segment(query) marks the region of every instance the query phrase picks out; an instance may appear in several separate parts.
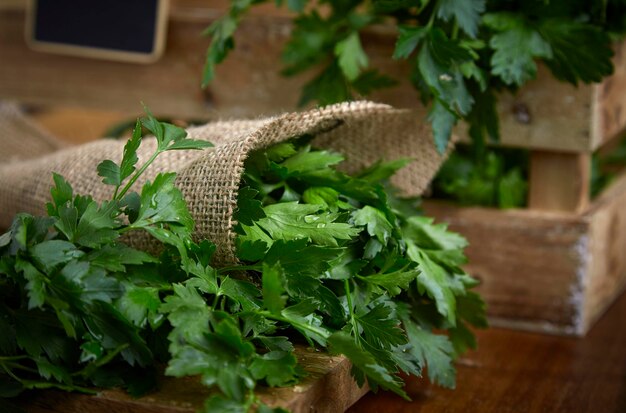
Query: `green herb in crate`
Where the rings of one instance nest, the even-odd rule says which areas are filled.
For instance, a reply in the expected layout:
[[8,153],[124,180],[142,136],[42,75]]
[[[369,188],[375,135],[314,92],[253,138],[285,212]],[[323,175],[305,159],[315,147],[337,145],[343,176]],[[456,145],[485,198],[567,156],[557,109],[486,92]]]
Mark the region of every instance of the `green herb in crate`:
[[474,147],[459,146],[450,156],[442,166],[433,183],[433,196],[439,199],[449,199],[465,205],[477,205],[504,208],[518,208],[523,207],[527,204],[528,182],[528,152],[523,150],[502,148],[485,149],[484,151],[476,151]]
[[[497,140],[499,132],[498,117],[495,106],[498,92],[502,90],[514,91],[536,76],[538,61],[542,61],[557,80],[574,84],[598,82],[613,72],[611,35],[624,33],[624,2],[620,0],[573,1],[569,0],[528,0],[522,1],[500,0],[373,0],[277,1],[277,6],[284,5],[295,14],[292,33],[283,50],[283,74],[290,76],[309,71],[316,73],[302,89],[301,104],[316,100],[320,105],[349,100],[355,95],[366,95],[374,90],[395,85],[395,81],[370,66],[364,35],[367,29],[383,24],[397,29],[397,43],[390,59],[408,60],[411,66],[410,79],[424,103],[432,103],[428,117],[433,126],[435,141],[442,152],[446,148],[453,126],[461,119],[469,124],[469,135],[479,143],[487,137]],[[206,86],[215,76],[215,69],[235,46],[234,35],[239,23],[251,8],[268,0],[233,0],[227,13],[205,31],[211,36],[202,83]]]
[[[54,388],[87,392],[93,387],[123,386],[134,396],[154,388],[155,366],[167,362],[165,375],[198,377],[215,392],[206,401],[203,411],[258,412],[282,411],[265,406],[255,395],[256,386],[290,386],[306,374],[293,355],[294,344],[302,343],[350,358],[357,382],[393,391],[406,398],[400,373],[420,375],[426,366],[431,380],[452,388],[455,384],[454,358],[476,344],[469,326],[485,327],[484,303],[471,289],[477,283],[459,267],[464,263],[466,240],[416,213],[410,202],[397,199],[382,183],[406,162],[380,163],[352,178],[334,168],[344,159],[338,154],[310,148],[307,137],[256,152],[248,159],[238,198],[237,225],[238,265],[216,268],[210,265],[215,246],[208,241],[192,241],[193,221],[171,173],[160,174],[136,193],[132,184],[162,151],[203,148],[209,144],[187,139],[184,130],[148,117],[141,123],[157,137],[158,148],[147,163],[138,168],[136,152],[142,138],[139,122],[119,164],[106,160],[97,167],[106,184],[112,185],[112,198],[100,204],[87,195],[74,194],[70,184],[56,174],[47,218],[21,214],[16,217],[9,232],[0,237],[0,401],[8,406],[11,398],[28,389]],[[163,244],[158,257],[125,245],[123,234],[135,231],[146,232]]]

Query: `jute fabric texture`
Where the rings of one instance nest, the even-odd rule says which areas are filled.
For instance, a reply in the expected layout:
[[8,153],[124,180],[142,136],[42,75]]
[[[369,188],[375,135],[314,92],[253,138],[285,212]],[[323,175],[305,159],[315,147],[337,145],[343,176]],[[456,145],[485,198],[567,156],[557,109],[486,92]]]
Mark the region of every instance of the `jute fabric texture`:
[[[174,171],[178,173],[177,184],[183,194],[196,224],[195,239],[209,239],[217,245],[215,261],[222,264],[235,262],[235,239],[233,214],[237,206],[237,194],[246,158],[251,152],[304,135],[314,135],[313,146],[339,151],[348,159],[341,166],[347,172],[356,172],[379,160],[391,160],[408,157],[415,160],[392,178],[392,182],[404,196],[421,195],[446,156],[438,153],[433,143],[431,131],[416,114],[407,110],[398,110],[386,105],[367,102],[350,102],[299,113],[292,113],[265,119],[241,121],[220,121],[188,129],[189,137],[211,141],[216,146],[200,151],[173,151],[162,154],[137,183],[135,189],[161,172]],[[96,171],[96,166],[104,159],[120,160],[125,142],[110,140],[102,140],[64,149],[37,158],[0,165],[0,227],[8,228],[14,214],[21,211],[43,215],[45,203],[49,200],[52,171],[61,174],[70,182],[76,193],[92,195],[98,201],[111,196],[112,187],[103,184]],[[138,152],[140,164],[148,158],[156,146],[155,138],[145,138]],[[151,250],[151,240],[144,234],[136,234],[127,239],[133,246]]]
[[38,157],[59,149],[65,145],[62,142],[56,139],[50,134],[41,128],[27,116],[23,113],[17,105],[13,103],[0,101],[0,163],[5,163]]

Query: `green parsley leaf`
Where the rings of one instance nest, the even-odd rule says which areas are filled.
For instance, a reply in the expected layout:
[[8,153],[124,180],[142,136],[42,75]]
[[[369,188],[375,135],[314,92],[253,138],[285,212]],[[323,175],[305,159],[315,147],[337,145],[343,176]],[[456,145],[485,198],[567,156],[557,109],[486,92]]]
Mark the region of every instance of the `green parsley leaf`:
[[456,323],[456,298],[449,284],[446,271],[440,266],[431,260],[427,254],[417,248],[414,244],[409,244],[407,251],[407,255],[413,260],[418,263],[419,274],[417,277],[418,290],[427,292],[428,295],[435,300],[438,312],[447,319],[453,327]]
[[406,59],[413,53],[419,43],[428,33],[428,29],[425,27],[398,26],[399,35],[398,38],[393,55],[393,59]]
[[153,287],[140,287],[132,286],[125,291],[123,296],[116,302],[116,308],[129,320],[135,325],[139,327],[143,327],[148,322],[149,318],[156,321],[157,315],[161,302],[158,289]]
[[[320,245],[337,246],[339,240],[348,240],[357,235],[359,231],[346,223],[334,222],[339,216],[335,214],[326,212],[318,213],[321,207],[314,205],[300,204],[296,202],[286,202],[265,206],[264,210],[266,217],[254,222],[256,226],[266,231],[274,239],[292,240],[306,238]],[[247,235],[246,239],[253,241],[258,239],[265,241],[263,236],[249,232],[250,227],[243,225]]]
[[328,151],[311,151],[311,147],[307,146],[282,162],[279,165],[287,169],[289,176],[300,176],[320,170],[326,170],[331,166],[341,163],[345,159],[342,155]]
[[366,226],[368,232],[371,236],[375,237],[384,245],[386,244],[393,230],[393,227],[386,217],[384,213],[378,209],[368,205],[352,213],[352,217],[356,226]]
[[503,12],[483,15],[483,21],[486,26],[497,32],[490,40],[489,45],[495,52],[491,57],[492,73],[502,79],[506,84],[518,86],[535,77],[537,68],[533,58],[544,58],[551,59],[553,55],[551,47],[534,28],[530,27],[521,16]]
[[342,251],[342,249],[333,247],[321,246],[308,243],[306,239],[301,238],[287,241],[279,240],[274,243],[265,256],[264,261],[270,265],[280,263],[281,267],[287,272],[291,274],[307,275],[319,278],[330,266],[329,261],[337,257]]
[[415,216],[406,220],[406,224],[403,229],[405,237],[415,242],[422,247],[429,248],[447,250],[462,249],[469,245],[467,241],[462,235],[449,231],[445,223],[434,224],[434,219],[426,217],[421,217]]
[[322,106],[344,101],[349,100],[352,98],[348,85],[343,73],[336,62],[334,61],[319,72],[317,76],[304,85],[298,105],[303,106],[312,101],[317,101]]
[[365,340],[377,348],[382,348],[389,349],[394,346],[406,344],[407,340],[402,330],[399,326],[400,322],[392,314],[392,309],[382,303],[378,304],[366,313],[361,315],[357,315],[356,319],[360,328],[362,329]]
[[237,210],[234,215],[236,220],[246,225],[253,225],[253,221],[255,221],[266,216],[264,210],[263,210],[261,201],[257,200],[256,198],[259,193],[258,191],[248,186],[240,187],[237,200]]
[[331,335],[328,340],[331,352],[335,354],[343,354],[353,363],[354,367],[365,373],[372,384],[380,385],[383,389],[392,391],[404,398],[408,399],[407,395],[402,388],[401,381],[380,365],[372,355],[358,346],[350,336],[343,332],[336,332]]
[[434,334],[420,327],[414,323],[404,320],[404,326],[411,346],[410,352],[420,361],[421,365],[428,365],[428,377],[433,383],[437,383],[448,388],[454,388],[456,384],[455,379],[455,368],[453,364],[454,349],[451,343],[446,336]]
[[104,178],[103,183],[110,185],[119,186],[122,182],[120,170],[119,166],[111,160],[103,160],[97,167],[98,175]]
[[269,386],[273,387],[278,386],[285,386],[295,382],[297,375],[297,369],[296,371],[297,361],[293,354],[283,351],[271,351],[261,356],[257,357],[250,365],[250,370],[253,376],[257,380],[265,380]]
[[321,317],[314,312],[318,309],[317,301],[310,299],[303,299],[298,304],[285,308],[281,313],[284,320],[289,323],[304,336],[312,346],[314,341],[323,346],[325,346],[330,333],[323,325],[323,321]]
[[176,175],[172,173],[158,174],[152,182],[147,182],[144,186],[141,193],[141,207],[138,213],[137,219],[131,226],[137,228],[151,226],[159,223],[179,225],[183,227],[186,231],[190,232],[194,226],[193,221],[179,190],[174,184]]
[[382,273],[358,277],[368,283],[376,285],[381,287],[388,291],[389,295],[393,297],[399,294],[404,290],[408,289],[410,283],[418,277],[421,272],[417,269],[404,269],[405,268],[392,272]]
[[76,229],[71,239],[74,242],[79,245],[94,248],[104,244],[109,243],[117,239],[120,235],[115,229],[119,226],[119,222],[116,217],[119,213],[119,206],[117,202],[113,201],[105,201],[99,206],[95,201],[91,201],[88,205],[78,222]]
[[551,58],[547,59],[546,63],[556,78],[577,85],[579,80],[585,83],[600,82],[605,77],[613,73],[611,40],[609,34],[605,31],[588,23],[563,19],[546,19],[540,26],[539,33],[550,45],[552,52]]
[[457,116],[443,105],[440,100],[436,99],[428,115],[428,120],[433,124],[433,132],[436,146],[440,154],[445,152],[452,134],[452,130],[458,120]]
[[485,10],[485,0],[465,0],[460,2],[452,0],[442,0],[438,3],[437,16],[445,21],[449,21],[454,18],[460,27],[466,34],[472,38],[476,37],[478,33],[478,28],[480,21],[480,16]]
[[263,302],[265,307],[273,314],[279,314],[285,306],[286,298],[283,294],[284,292],[284,274],[279,264],[272,266],[265,264],[263,266],[262,280],[263,292]]
[[336,44],[334,51],[338,59],[338,64],[344,74],[348,80],[352,81],[356,79],[363,68],[368,67],[368,60],[367,56],[362,48],[358,33],[359,32],[353,32],[343,40]]

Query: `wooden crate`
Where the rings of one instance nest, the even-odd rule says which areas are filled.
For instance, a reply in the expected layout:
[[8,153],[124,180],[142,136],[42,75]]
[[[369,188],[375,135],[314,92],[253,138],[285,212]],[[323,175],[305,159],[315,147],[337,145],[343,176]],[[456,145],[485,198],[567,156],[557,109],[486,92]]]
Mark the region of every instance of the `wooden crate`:
[[466,269],[481,281],[479,292],[487,300],[491,325],[558,334],[583,335],[626,288],[626,173],[618,179],[581,214],[532,210],[502,210],[474,207],[462,207],[435,201],[425,202],[425,210],[429,215],[450,223],[450,227],[466,236],[471,241],[467,251],[470,261]]
[[[529,210],[505,211],[431,204],[428,209],[431,214],[450,221],[453,228],[465,234],[474,245],[469,248],[470,268],[481,277],[490,315],[495,324],[557,333],[584,334],[622,289],[626,276],[625,207],[620,208],[626,189],[621,180],[592,204],[588,194],[591,152],[605,145],[625,129],[626,116],[626,43],[616,46],[616,73],[601,84],[573,86],[555,81],[545,68],[540,66],[537,79],[530,82],[516,95],[504,94],[499,97],[498,109],[501,119],[502,145],[531,149]],[[198,86],[208,40],[201,36],[202,30],[223,13],[224,1],[172,0],[166,52],[156,64],[142,65],[52,55],[30,51],[23,40],[24,0],[11,0],[0,5],[0,74],[0,97],[29,103],[62,105],[111,110],[132,116],[139,112],[141,99],[158,114],[186,118],[208,119],[265,115],[294,109],[305,77],[283,78],[279,73],[280,50],[290,32],[289,18],[271,7],[262,9],[242,23],[235,51],[218,69],[216,81],[204,92]],[[403,107],[417,107],[417,92],[406,82],[408,66],[390,59],[395,34],[383,27],[368,34],[363,40],[373,65],[402,81],[398,87],[376,93],[372,99]]]

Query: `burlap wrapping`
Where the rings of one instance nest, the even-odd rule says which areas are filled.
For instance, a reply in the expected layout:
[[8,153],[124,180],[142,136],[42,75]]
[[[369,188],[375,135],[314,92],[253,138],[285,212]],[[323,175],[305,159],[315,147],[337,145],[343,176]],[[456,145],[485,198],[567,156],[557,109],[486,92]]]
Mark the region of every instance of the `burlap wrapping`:
[[[394,109],[389,106],[367,102],[351,102],[300,113],[293,113],[262,120],[217,122],[189,129],[189,137],[212,141],[216,147],[200,151],[173,151],[161,155],[136,184],[140,185],[160,172],[175,170],[178,174],[177,183],[185,198],[196,224],[195,235],[197,239],[209,239],[217,245],[215,261],[219,263],[235,263],[235,239],[233,214],[237,204],[237,192],[243,170],[244,161],[251,151],[306,134],[315,135],[314,146],[336,150],[348,157],[342,168],[348,172],[357,171],[380,159],[391,160],[403,157],[410,157],[416,160],[393,177],[392,182],[404,195],[412,196],[421,194],[444,159],[435,149],[430,131],[412,111]],[[60,173],[72,184],[76,193],[91,194],[99,201],[111,195],[112,187],[104,185],[96,170],[97,164],[105,159],[120,160],[125,142],[102,140],[66,149],[35,159],[0,165],[0,227],[8,227],[15,213],[23,211],[35,214],[44,214],[44,205],[49,199],[52,171]],[[140,163],[145,161],[157,146],[154,138],[146,138],[139,150]],[[144,236],[134,235],[130,241],[137,247],[148,248],[150,240]]]
[[56,150],[64,146],[62,142],[56,139],[23,114],[17,105],[13,103],[0,101],[0,163],[7,163],[36,157],[44,155]]

